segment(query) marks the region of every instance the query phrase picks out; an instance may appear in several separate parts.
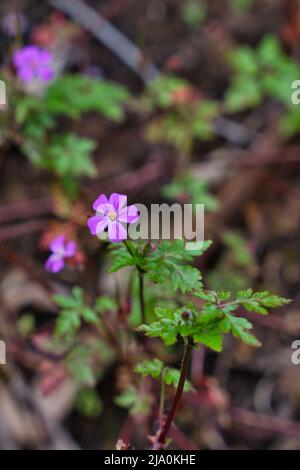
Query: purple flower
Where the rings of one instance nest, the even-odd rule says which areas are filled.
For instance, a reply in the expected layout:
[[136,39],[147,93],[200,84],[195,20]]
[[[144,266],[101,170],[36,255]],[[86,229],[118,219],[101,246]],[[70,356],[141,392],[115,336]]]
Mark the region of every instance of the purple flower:
[[63,234],[54,238],[50,244],[50,248],[52,253],[48,259],[45,264],[45,268],[48,272],[57,273],[61,271],[64,267],[66,258],[71,258],[75,255],[77,247],[76,243],[73,241],[67,241]]
[[22,49],[16,51],[13,56],[13,63],[16,68],[18,77],[21,81],[28,82],[34,79],[38,78],[44,81],[50,81],[54,76],[54,72],[52,68],[52,64],[53,60],[52,54],[48,51],[40,48],[36,46],[27,46]]
[[112,242],[118,242],[127,239],[127,229],[126,224],[136,223],[139,217],[138,209],[133,205],[127,207],[127,197],[128,196],[116,193],[112,193],[109,199],[104,195],[100,195],[93,204],[93,208],[97,214],[90,218],[87,224],[90,230],[91,234],[98,236],[107,229],[108,233],[108,239]]

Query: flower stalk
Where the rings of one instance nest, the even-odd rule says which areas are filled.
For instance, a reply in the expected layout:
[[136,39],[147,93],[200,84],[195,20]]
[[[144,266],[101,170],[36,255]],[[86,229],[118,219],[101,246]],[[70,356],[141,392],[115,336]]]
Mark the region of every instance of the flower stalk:
[[184,388],[185,383],[188,374],[191,357],[192,350],[193,346],[192,340],[189,338],[185,346],[184,353],[179,380],[175,395],[168,415],[158,435],[157,442],[160,449],[165,445],[167,436],[174,420],[177,412]]

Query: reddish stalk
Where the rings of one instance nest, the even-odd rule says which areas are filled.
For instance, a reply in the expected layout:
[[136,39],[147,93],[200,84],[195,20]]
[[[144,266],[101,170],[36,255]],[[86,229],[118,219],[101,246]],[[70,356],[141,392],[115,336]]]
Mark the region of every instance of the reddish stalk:
[[176,392],[173,400],[172,405],[166,420],[159,433],[157,440],[159,447],[165,446],[166,439],[173,422],[175,418],[182,395],[184,388],[186,378],[187,378],[190,362],[192,350],[192,344],[190,339],[185,346],[184,354],[182,364],[180,376]]

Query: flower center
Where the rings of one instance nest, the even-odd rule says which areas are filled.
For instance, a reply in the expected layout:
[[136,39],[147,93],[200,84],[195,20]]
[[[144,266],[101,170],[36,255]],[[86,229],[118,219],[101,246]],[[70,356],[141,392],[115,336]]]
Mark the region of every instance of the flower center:
[[109,219],[113,222],[116,220],[117,216],[116,212],[112,211],[108,213],[108,215]]

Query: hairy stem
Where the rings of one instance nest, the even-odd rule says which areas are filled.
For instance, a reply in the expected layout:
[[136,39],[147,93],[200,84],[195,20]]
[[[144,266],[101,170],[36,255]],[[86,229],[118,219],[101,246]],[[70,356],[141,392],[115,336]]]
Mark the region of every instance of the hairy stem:
[[163,446],[165,444],[166,438],[176,415],[177,411],[182,395],[189,368],[191,356],[192,348],[192,343],[189,339],[185,347],[184,354],[182,364],[180,376],[176,392],[169,413],[165,422],[158,436],[157,443]]
[[[140,265],[136,264],[136,267],[138,271],[139,281],[139,298],[140,302],[141,318],[142,323],[145,323],[146,318],[145,313],[145,309],[144,288],[144,272]],[[126,246],[127,250],[132,257],[135,258],[135,254],[131,244],[126,240],[124,240],[124,245]]]

